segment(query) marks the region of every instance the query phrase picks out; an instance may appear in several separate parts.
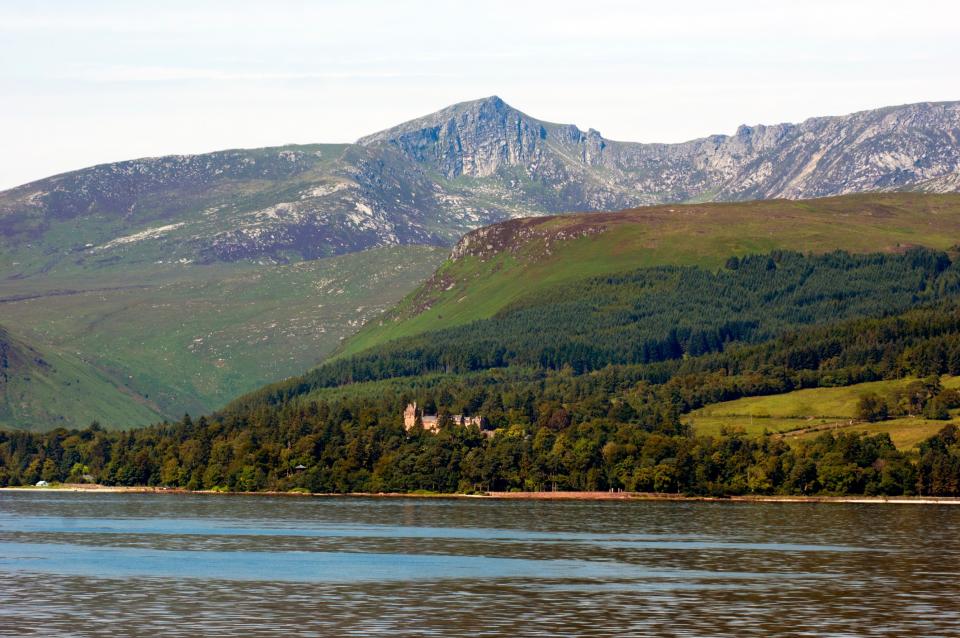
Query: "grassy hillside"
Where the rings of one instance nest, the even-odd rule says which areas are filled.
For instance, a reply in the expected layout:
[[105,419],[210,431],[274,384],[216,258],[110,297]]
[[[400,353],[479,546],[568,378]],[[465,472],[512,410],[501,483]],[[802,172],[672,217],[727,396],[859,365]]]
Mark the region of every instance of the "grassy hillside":
[[[693,412],[686,418],[698,434],[718,435],[723,431],[742,430],[751,435],[760,435],[764,433],[786,433],[787,440],[809,440],[824,431],[847,432],[888,433],[898,448],[909,449],[938,432],[948,421],[931,420],[920,417],[904,417],[875,423],[855,422],[857,403],[862,396],[868,393],[887,395],[905,387],[916,379],[905,378],[856,384],[846,387],[812,388],[774,395],[750,397],[713,404]],[[940,380],[945,389],[960,388],[960,376],[945,376]],[[960,417],[954,415],[950,422],[960,424]]]
[[161,417],[160,409],[149,400],[141,397],[71,352],[52,347],[32,344],[4,328],[0,328],[0,428],[44,429],[84,426],[95,420],[113,423],[146,423],[156,421]]
[[920,305],[940,303],[960,298],[960,262],[953,264],[945,253],[915,247],[904,253],[853,255],[843,252],[807,256],[785,251],[746,257],[716,271],[698,267],[660,266],[562,284],[529,294],[488,319],[394,340],[346,358],[330,361],[308,375],[312,383],[325,386],[397,376],[411,376],[435,372],[462,372],[511,366],[559,370],[568,368],[576,374],[610,365],[644,364],[722,352],[734,343],[758,343],[802,326],[825,324],[848,318],[884,316]]
[[934,195],[901,193],[856,195],[803,201],[761,201],[740,203],[654,206],[615,213],[587,214],[514,220],[475,231],[464,238],[453,254],[424,285],[404,299],[391,313],[366,326],[338,352],[338,356],[350,355],[392,339],[455,326],[490,317],[518,299],[562,283],[644,267],[662,265],[695,265],[717,269],[732,255],[756,254],[778,249],[818,253],[841,249],[853,252],[897,252],[916,245],[946,250],[955,246],[960,235],[960,195]]
[[22,384],[15,394],[21,407],[12,409],[13,396],[8,391],[4,425],[43,429],[63,424],[82,425],[96,417],[107,427],[126,427],[146,424],[160,418],[210,412],[239,394],[311,368],[366,320],[390,307],[434,269],[447,250],[408,245],[286,265],[262,265],[243,262],[210,265],[170,264],[49,274],[45,276],[4,280],[0,301],[0,315],[5,324],[18,327],[24,339],[50,353],[60,352],[70,356],[55,367],[93,376],[100,381],[86,383],[83,397],[57,394],[52,384]]

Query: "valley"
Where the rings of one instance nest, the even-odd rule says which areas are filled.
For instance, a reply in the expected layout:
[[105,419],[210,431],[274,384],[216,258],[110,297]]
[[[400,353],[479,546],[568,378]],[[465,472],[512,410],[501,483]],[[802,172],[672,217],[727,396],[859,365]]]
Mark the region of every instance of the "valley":
[[87,425],[93,422],[147,424],[162,419],[160,409],[147,397],[138,395],[119,380],[93,366],[74,350],[38,343],[0,326],[0,427],[33,430],[47,430],[59,427],[73,428]]
[[[286,265],[231,264],[143,266],[25,278],[6,282],[0,302],[0,322],[46,353],[61,352],[61,357],[48,356],[51,376],[42,383],[36,371],[13,364],[7,372],[2,404],[8,407],[0,426],[48,430],[51,426],[82,427],[95,419],[108,428],[126,428],[179,417],[185,412],[199,415],[217,409],[235,396],[315,366],[363,323],[391,306],[404,292],[427,276],[447,252],[427,245],[379,249]],[[78,394],[63,394],[68,387],[77,388]],[[112,409],[105,409],[96,401],[102,398]]]

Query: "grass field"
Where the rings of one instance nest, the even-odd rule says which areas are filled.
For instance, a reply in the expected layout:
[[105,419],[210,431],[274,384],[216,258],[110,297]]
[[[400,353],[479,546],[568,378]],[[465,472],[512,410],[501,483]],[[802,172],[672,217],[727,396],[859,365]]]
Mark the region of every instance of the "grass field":
[[[889,434],[894,444],[901,450],[909,450],[914,448],[920,443],[938,433],[947,423],[946,421],[933,421],[920,418],[902,418],[876,423],[861,423],[834,430],[848,432],[873,434],[884,433]],[[792,436],[787,436],[787,440],[809,440],[816,437],[820,432],[811,432]],[[960,418],[955,417],[951,422],[960,425]]]
[[[783,394],[746,398],[714,404],[693,412],[686,419],[698,433],[715,435],[724,430],[743,429],[747,434],[786,433],[787,440],[803,440],[817,436],[822,430],[888,433],[899,448],[908,449],[939,431],[947,422],[928,420],[921,418],[901,418],[875,423],[853,423],[857,402],[862,395],[873,392],[883,396],[910,383],[913,378],[865,383],[846,387],[805,389]],[[945,388],[960,388],[960,377],[944,376],[941,381]],[[960,418],[955,417],[952,421],[960,423]]]
[[560,283],[643,267],[668,264],[720,267],[730,255],[756,254],[781,249],[818,253],[841,249],[856,253],[898,251],[917,245],[946,250],[954,247],[960,234],[960,195],[933,195],[898,193],[857,195],[802,201],[779,200],[736,203],[656,206],[617,213],[580,214],[511,222],[513,231],[478,239],[478,244],[489,242],[491,248],[445,263],[434,277],[381,320],[371,324],[347,342],[337,356],[345,356],[396,338],[487,318],[524,295]]
[[0,349],[4,350],[3,363],[0,370],[0,427],[42,430],[88,424],[95,420],[106,423],[138,422],[147,423],[160,420],[162,414],[155,404],[131,391],[95,367],[89,365],[76,355],[54,347],[33,344],[3,329],[0,333]]
[[[135,269],[130,268],[19,280],[5,280],[0,294],[0,324],[45,353],[63,352],[55,368],[82,366],[106,384],[116,386],[112,393],[99,383],[86,382],[89,410],[61,395],[63,384],[19,380],[16,396],[23,398],[12,422],[0,420],[0,425],[45,429],[57,425],[85,425],[93,415],[108,427],[135,426],[157,420],[157,414],[169,417],[210,412],[235,397],[260,386],[302,372],[315,365],[369,319],[386,310],[431,273],[447,253],[445,249],[411,246],[375,250],[283,266],[240,263],[204,266],[171,264]],[[97,397],[111,395],[109,411],[95,409]],[[66,412],[66,421],[52,418],[58,408]]]

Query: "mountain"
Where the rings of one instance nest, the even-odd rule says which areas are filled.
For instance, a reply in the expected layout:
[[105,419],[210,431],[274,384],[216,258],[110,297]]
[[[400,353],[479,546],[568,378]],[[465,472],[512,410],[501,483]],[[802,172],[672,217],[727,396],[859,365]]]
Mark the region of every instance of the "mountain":
[[[701,494],[889,494],[958,495],[960,460],[956,425],[960,419],[960,247],[951,243],[960,228],[960,194],[887,193],[850,195],[816,200],[677,205],[506,221],[468,234],[432,278],[393,311],[373,321],[334,358],[302,374],[242,396],[215,413],[121,433],[89,428],[71,433],[0,434],[0,486],[66,479],[82,470],[103,483],[236,491],[389,492],[462,492],[525,490],[617,490]],[[765,404],[789,405],[793,423],[720,405],[722,423],[703,423],[701,409],[741,398],[777,395]],[[404,414],[411,402],[425,415],[436,415],[436,431],[406,423]]]
[[[169,417],[212,410],[236,395],[315,366],[357,330],[427,279],[462,235],[505,219],[518,219],[517,232],[535,232],[565,224],[559,220],[531,221],[528,217],[575,211],[611,211],[661,202],[793,198],[867,190],[955,191],[959,188],[958,103],[917,104],[775,126],[741,127],[734,136],[713,136],[680,144],[641,144],[606,140],[596,131],[536,120],[493,97],[460,104],[347,144],[314,144],[143,159],[107,164],[50,177],[0,193],[0,321],[40,350],[76,355],[130,403],[128,424],[141,424],[155,413]],[[370,340],[408,333],[408,327],[492,315],[515,289],[475,281],[466,297],[444,289],[443,271],[427,285],[433,292],[411,303],[445,311],[389,322],[397,331],[368,329],[343,349],[346,354]],[[745,204],[729,237],[708,222],[689,230],[714,238],[712,246],[690,243],[715,256],[818,243],[791,231],[794,223],[759,204]],[[831,246],[860,250],[872,233],[837,231],[837,218],[813,214],[818,238],[838,234]],[[880,248],[900,243],[944,247],[941,235],[927,242],[920,227],[901,232],[878,221]],[[651,225],[683,229],[699,209],[671,205],[649,210]],[[495,240],[503,226],[471,235],[454,253],[466,255]],[[556,238],[601,232],[602,215],[560,230]],[[682,233],[665,242],[660,256],[671,263],[670,250],[691,257]],[[626,265],[643,253],[611,247],[610,260]],[[552,280],[595,262],[553,264]],[[37,411],[23,413],[19,423],[33,427],[43,420]],[[798,204],[794,214],[802,216],[810,205]]]
[[267,387],[230,404],[238,409],[305,396],[332,387],[351,395],[380,392],[379,382],[394,379],[431,388],[433,374],[466,374],[489,369],[573,371],[577,375],[609,365],[655,364],[724,350],[730,343],[757,343],[807,325],[900,313],[918,306],[960,301],[960,194],[882,193],[796,201],[786,200],[654,206],[607,213],[588,213],[509,220],[467,233],[435,273],[391,310],[370,321],[320,366],[306,374]]
[[141,159],[98,166],[44,179],[0,193],[0,233],[4,271],[24,275],[53,268],[95,266],[116,262],[178,261],[207,263],[253,259],[279,263],[341,254],[378,246],[419,244],[450,245],[466,231],[506,218],[573,211],[607,211],[666,202],[806,198],[876,190],[956,191],[960,172],[960,103],[922,103],[770,126],[741,126],[733,136],[716,135],[678,144],[646,144],[608,140],[595,131],[537,120],[492,97],[456,105],[358,140],[356,144],[320,144]]
[[859,112],[847,116],[811,118],[799,124],[740,126],[733,136],[715,135],[679,144],[646,144],[608,140],[593,129],[584,132],[574,126],[538,121],[494,98],[460,104],[359,140],[362,145],[394,148],[421,165],[425,165],[449,179],[499,177],[498,183],[508,191],[522,191],[546,210],[609,210],[630,205],[688,201],[721,201],[778,198],[807,198],[867,191],[925,187],[935,191],[955,189],[954,182],[934,182],[941,179],[955,180],[960,163],[960,103],[924,103]]
[[[45,179],[0,194],[0,232],[8,261],[4,268],[22,276],[54,269],[96,268],[116,263],[199,263],[230,262],[244,259],[278,263],[336,255],[384,245],[442,243],[444,239],[424,227],[415,190],[430,191],[430,185],[404,173],[400,178],[391,175],[389,152],[374,156],[358,146],[314,145],[143,159],[99,166]],[[370,164],[376,164],[376,186],[366,183]]]
[[[227,444],[255,432],[266,448],[262,457],[227,458],[214,468],[191,465],[171,477],[180,484],[235,489],[276,489],[469,492],[487,489],[628,489],[706,493],[956,493],[940,477],[959,477],[957,380],[960,370],[960,249],[953,241],[960,227],[960,195],[896,193],[852,195],[813,200],[684,205],[511,220],[469,233],[427,283],[348,342],[340,354],[311,371],[244,396],[209,417],[206,429],[184,421],[172,436]],[[768,396],[767,405],[790,406],[788,422],[762,412],[729,412],[723,401]],[[403,414],[412,401],[439,420],[439,432],[407,426]],[[450,419],[460,414],[480,418],[483,431]],[[724,419],[702,423],[716,404]],[[169,453],[153,466],[183,463]],[[302,476],[286,471],[294,462],[305,467]],[[250,463],[259,468],[259,479],[251,479]]]

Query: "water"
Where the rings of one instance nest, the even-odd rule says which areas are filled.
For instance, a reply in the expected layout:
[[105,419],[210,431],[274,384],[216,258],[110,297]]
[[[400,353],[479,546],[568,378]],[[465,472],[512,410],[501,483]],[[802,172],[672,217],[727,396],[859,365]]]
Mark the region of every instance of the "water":
[[7,636],[328,636],[771,636],[960,636],[960,508],[912,505],[661,502],[548,502],[430,499],[303,498],[22,492],[0,492],[0,635]]

